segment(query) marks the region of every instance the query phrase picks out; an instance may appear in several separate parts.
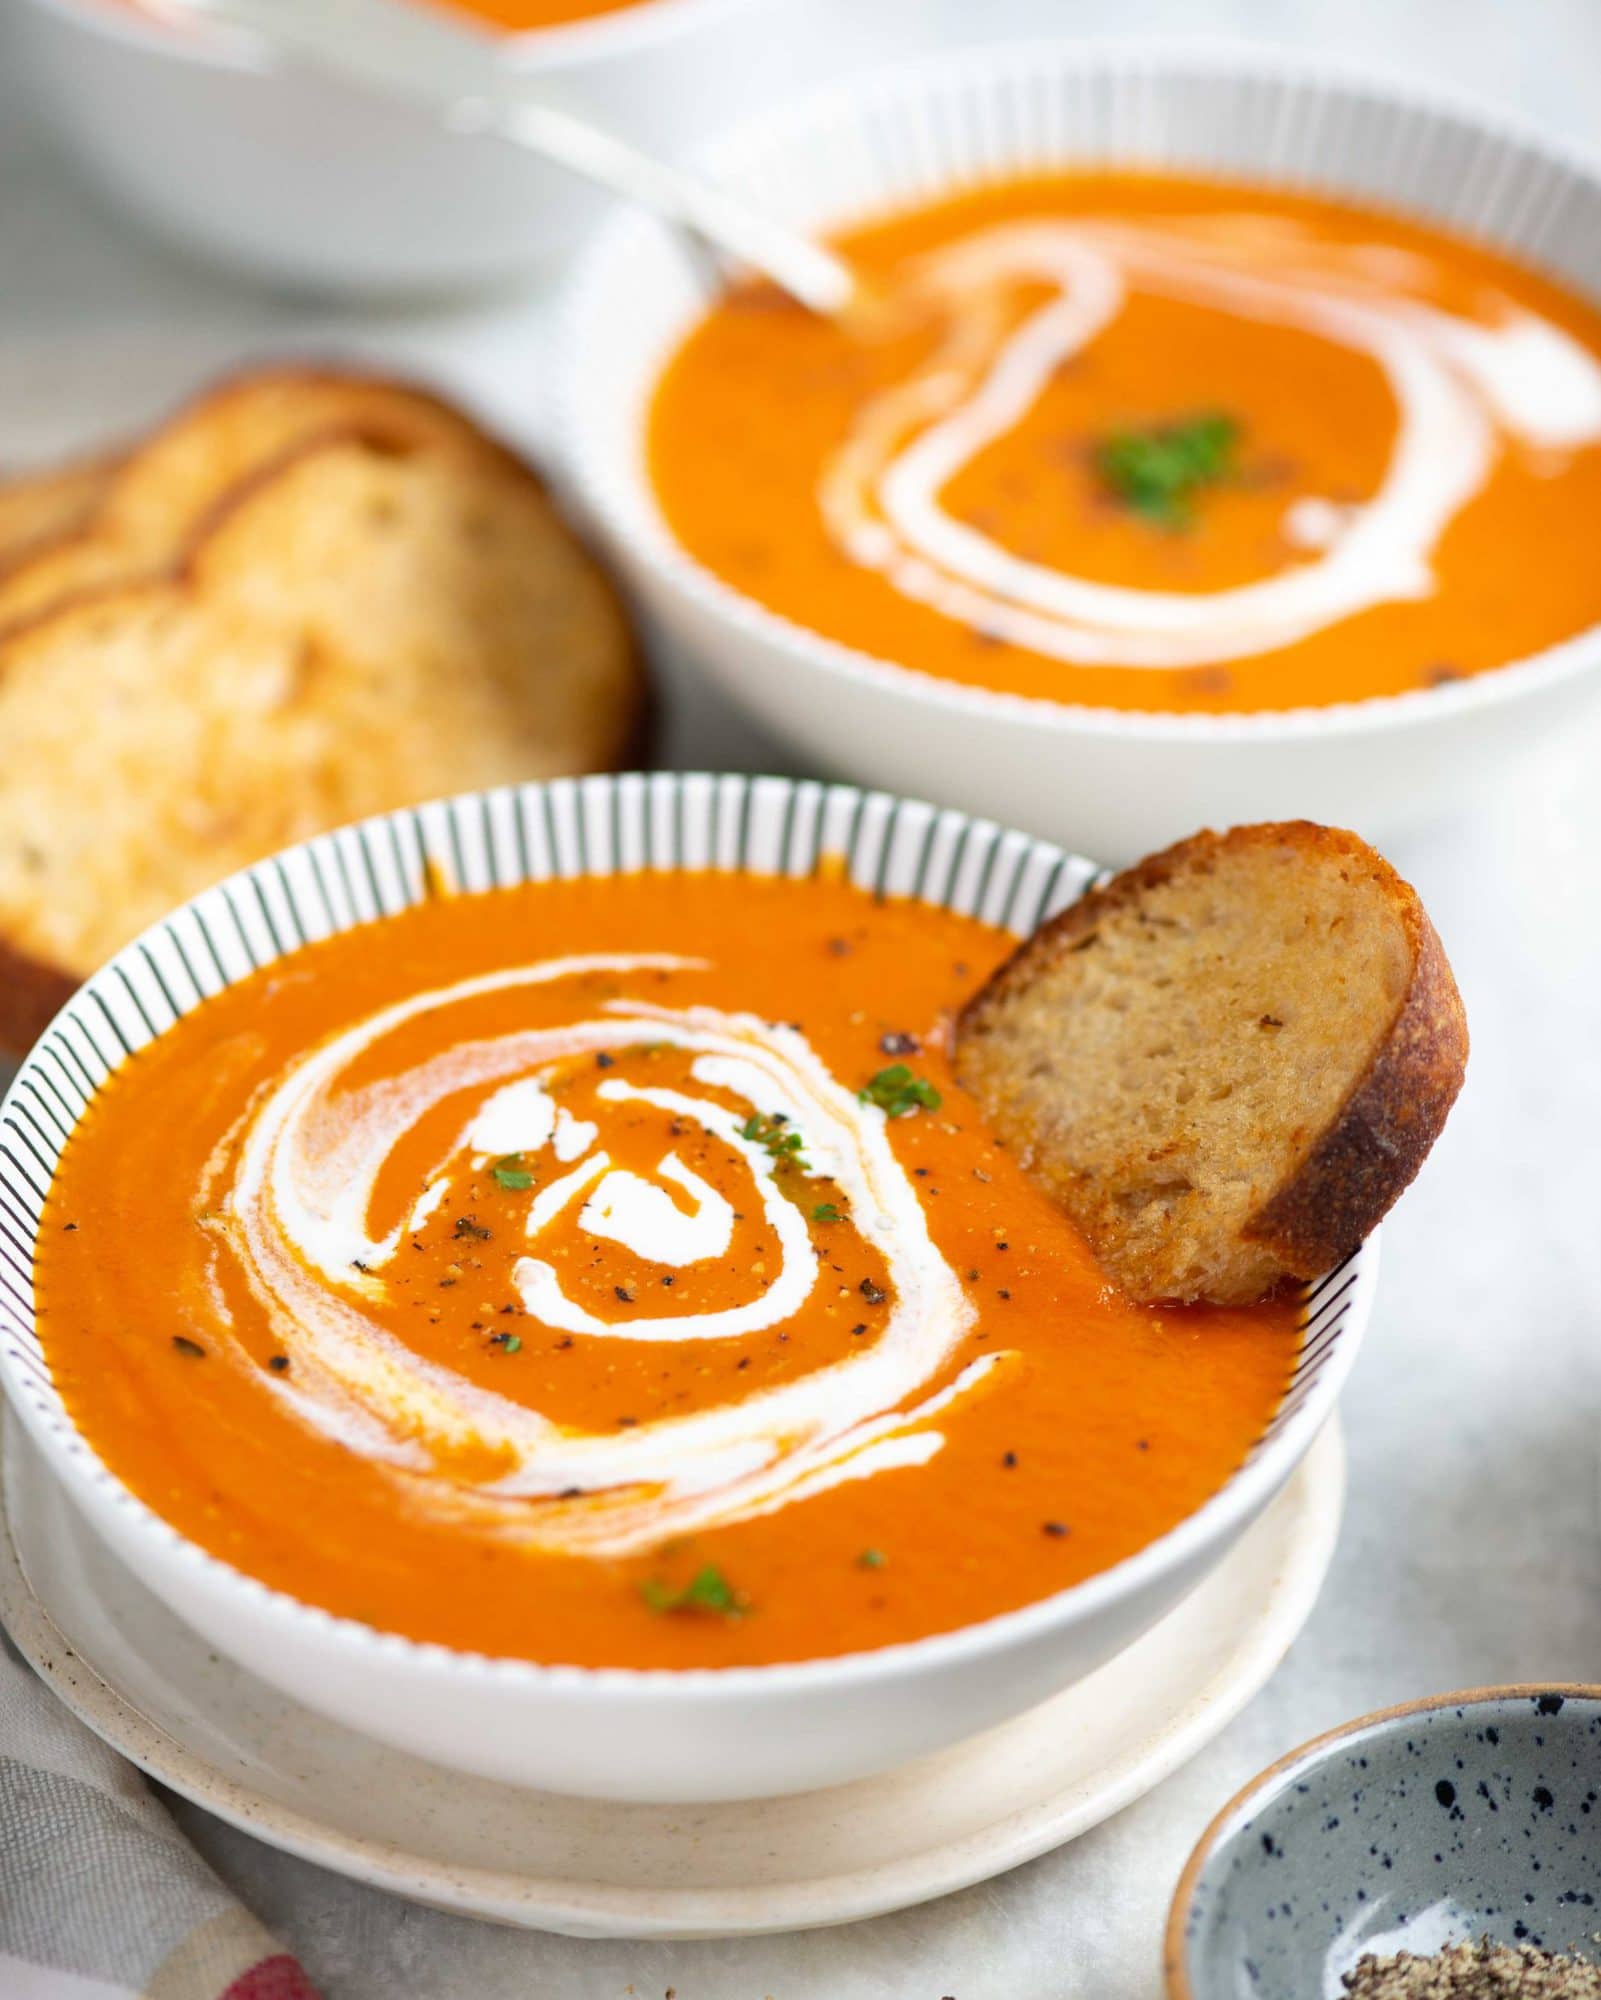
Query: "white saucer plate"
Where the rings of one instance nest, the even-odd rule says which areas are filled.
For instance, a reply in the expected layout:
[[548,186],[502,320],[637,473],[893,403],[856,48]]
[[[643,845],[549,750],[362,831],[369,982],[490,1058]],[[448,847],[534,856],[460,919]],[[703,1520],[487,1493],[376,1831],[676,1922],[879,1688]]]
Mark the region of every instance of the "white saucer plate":
[[8,1412],[4,1436],[0,1563],[0,1623],[61,1699],[94,1731],[162,1784],[264,1841],[321,1865],[431,1905],[515,1925],[587,1937],[684,1938],[794,1930],[873,1917],[972,1885],[1071,1840],[1149,1791],[1219,1733],[1269,1678],[1310,1613],[1334,1550],[1344,1493],[1344,1452],[1332,1421],[1281,1495],[1191,1597],[1108,1666],[1027,1715],[900,1770],[833,1789],[766,1801],[685,1807],[637,1806],[573,1799],[454,1774],[320,1718],[214,1652],[113,1557],[78,1513]]

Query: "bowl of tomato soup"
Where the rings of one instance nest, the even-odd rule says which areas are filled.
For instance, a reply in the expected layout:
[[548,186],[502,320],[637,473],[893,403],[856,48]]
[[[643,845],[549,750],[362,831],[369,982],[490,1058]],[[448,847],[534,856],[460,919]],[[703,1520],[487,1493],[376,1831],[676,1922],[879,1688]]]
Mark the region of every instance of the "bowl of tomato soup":
[[1369,1313],[1375,1246],[1317,1285],[1247,1310],[1145,1309],[1118,1293],[1067,1222],[991,1137],[948,1067],[949,1018],[1016,940],[1093,879],[1090,863],[951,811],[812,783],[655,775],[492,793],[369,822],[252,868],[158,925],[84,986],[23,1065],[0,1135],[0,1380],[56,1475],[115,1551],[211,1642],[317,1710],[444,1764],[566,1792],[657,1801],[762,1796],[844,1781],[945,1746],[1048,1698],[1140,1636],[1214,1565],[1292,1472],[1330,1412]]
[[564,433],[572,474],[664,634],[806,753],[855,778],[919,789],[1104,854],[1136,854],[1202,823],[1303,812],[1373,832],[1417,821],[1466,796],[1564,723],[1599,686],[1601,584],[1587,546],[1601,485],[1601,184],[1590,167],[1457,106],[1270,61],[1061,45],[944,60],[839,87],[720,144],[708,163],[770,207],[834,241],[862,273],[870,308],[834,322],[751,282],[708,296],[702,268],[652,222],[620,218],[587,259],[569,304]]
[[[442,132],[427,116],[301,66],[273,66],[250,38],[171,23],[142,0],[23,0],[9,25],[19,67],[63,138],[112,198],[191,251],[263,278],[331,294],[398,295],[501,284],[569,248],[597,225],[604,200],[588,183],[492,137]],[[653,150],[675,152],[760,101],[775,36],[802,31],[791,0],[437,0],[494,42],[505,86],[583,115]]]

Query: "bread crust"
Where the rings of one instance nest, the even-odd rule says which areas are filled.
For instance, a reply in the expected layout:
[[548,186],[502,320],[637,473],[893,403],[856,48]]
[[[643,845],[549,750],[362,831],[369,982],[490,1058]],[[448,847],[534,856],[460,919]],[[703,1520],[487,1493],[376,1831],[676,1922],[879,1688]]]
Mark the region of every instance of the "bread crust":
[[[1003,1005],[1059,959],[1086,944],[1104,919],[1137,906],[1144,895],[1182,875],[1209,872],[1221,857],[1249,846],[1292,847],[1328,861],[1357,866],[1382,884],[1412,953],[1409,975],[1392,1026],[1332,1118],[1313,1134],[1293,1172],[1241,1228],[1241,1241],[1260,1247],[1279,1266],[1278,1278],[1313,1279],[1355,1250],[1410,1184],[1439,1134],[1462,1085],[1469,1046],[1465,1013],[1443,947],[1414,890],[1366,843],[1351,832],[1303,820],[1238,827],[1222,834],[1204,829],[1095,886],[1032,934],[963,1008],[956,1022],[954,1064],[962,1077],[964,1044],[985,1036]],[[1073,1174],[1037,1160],[1032,1170],[1052,1195],[1061,1200]]]
[[125,453],[110,451],[48,470],[7,475],[0,483],[0,582],[37,556],[65,544],[83,533],[95,516],[125,460]]
[[[23,607],[6,607],[3,586],[15,581],[26,589],[38,572],[83,546],[93,544],[114,520],[119,493],[125,480],[136,480],[173,434],[202,424],[210,417],[226,417],[228,406],[266,391],[288,396],[298,389],[326,396],[344,394],[373,406],[340,414],[325,412],[276,452],[265,453],[240,474],[181,533],[174,550],[197,547],[211,529],[213,517],[234,495],[294,456],[301,444],[368,423],[393,430],[399,440],[443,442],[451,437],[535,481],[549,495],[544,482],[525,459],[436,392],[410,379],[308,360],[291,366],[247,365],[220,376],[184,400],[162,422],[126,446],[61,469],[58,479],[98,476],[95,494],[78,518],[0,557],[0,637],[8,637],[84,596],[171,573],[171,561],[141,564],[88,586],[72,584]],[[388,412],[380,407],[385,397],[393,399]]]
[[1335,1121],[1312,1146],[1294,1176],[1245,1226],[1244,1236],[1271,1249],[1292,1276],[1313,1279],[1349,1255],[1376,1226],[1415,1177],[1442,1128],[1464,1080],[1469,1043],[1465,1012],[1439,937],[1413,892],[1403,883],[1409,903],[1404,920],[1413,944],[1413,968],[1406,995],[1389,1035],[1347,1097]]

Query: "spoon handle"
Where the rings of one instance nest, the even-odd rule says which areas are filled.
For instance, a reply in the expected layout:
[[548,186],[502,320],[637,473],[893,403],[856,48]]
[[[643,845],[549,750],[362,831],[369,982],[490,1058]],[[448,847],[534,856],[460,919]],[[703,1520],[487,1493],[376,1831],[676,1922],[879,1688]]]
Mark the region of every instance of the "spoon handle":
[[[844,262],[818,243],[786,227],[714,184],[638,149],[609,132],[557,108],[525,100],[484,101],[484,128],[566,167],[670,221],[686,227],[720,250],[765,276],[800,303],[819,315],[836,316],[848,306],[856,289],[854,276]],[[463,107],[452,123],[470,123],[479,107]]]
[[821,245],[749,206],[726,191],[570,113],[522,98],[499,64],[493,41],[427,5],[405,4],[405,0],[145,0],[170,20],[201,21],[241,31],[271,54],[295,56],[370,89],[416,103],[454,131],[485,131],[546,158],[692,231],[770,279],[804,306],[830,316],[845,309],[857,288],[849,266]]

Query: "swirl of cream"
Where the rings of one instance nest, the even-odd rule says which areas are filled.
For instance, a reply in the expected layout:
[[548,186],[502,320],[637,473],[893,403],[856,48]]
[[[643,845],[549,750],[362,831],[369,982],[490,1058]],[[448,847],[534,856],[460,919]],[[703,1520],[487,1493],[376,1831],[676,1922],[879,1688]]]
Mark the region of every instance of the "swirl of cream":
[[[705,1006],[671,1009],[620,998],[569,1024],[459,1042],[375,1082],[342,1082],[388,1033],[487,992],[595,972],[697,967],[699,961],[622,955],[559,960],[458,983],[396,1004],[331,1039],[287,1071],[213,1163],[219,1227],[293,1367],[271,1385],[309,1421],[407,1479],[424,1505],[486,1521],[554,1549],[622,1554],[675,1534],[769,1511],[839,1482],[925,1461],[943,1442],[929,1420],[1003,1358],[989,1355],[941,1384],[973,1309],[930,1237],[921,1203],[889,1140],[884,1114],[839,1085],[798,1031]],[[365,1310],[385,1298],[385,1270],[404,1239],[448,1196],[455,1167],[506,1152],[548,1155],[568,1170],[544,1181],[527,1208],[528,1249],[513,1271],[528,1312],[549,1328],[638,1343],[732,1339],[783,1325],[819,1284],[819,1261],[801,1212],[777,1187],[774,1157],[745,1130],[750,1112],[791,1121],[814,1170],[838,1182],[858,1234],[881,1255],[890,1277],[891,1301],[879,1338],[804,1376],[727,1404],[606,1434],[576,1431],[417,1354]],[[541,1073],[575,1054],[666,1043],[693,1053],[689,1079],[717,1096],[607,1079],[594,1093],[601,1104],[646,1104],[706,1130],[743,1161],[779,1249],[779,1276],[748,1300],[716,1311],[605,1321],[566,1294],[538,1239],[582,1197],[579,1225],[663,1266],[684,1267],[727,1252],[734,1219],[728,1200],[669,1150],[650,1179],[613,1165],[594,1122],[574,1119],[545,1092]],[[436,1105],[487,1088],[404,1225],[374,1236],[367,1223],[376,1179],[400,1138]],[[459,1468],[488,1463],[494,1472],[469,1478]]]
[[[1427,274],[1427,262],[1369,246],[1326,245],[1294,228],[1147,227],[1065,219],[1003,226],[962,239],[919,264],[911,278],[948,310],[951,332],[926,370],[870,402],[821,477],[819,505],[834,542],[858,565],[879,571],[903,594],[973,627],[1067,663],[1171,670],[1278,650],[1381,602],[1427,596],[1433,588],[1431,557],[1441,535],[1489,477],[1502,435],[1557,450],[1601,441],[1601,363],[1558,326],[1507,304],[1493,322],[1470,321],[1405,295],[1398,282]],[[1397,405],[1397,436],[1383,484],[1367,504],[1337,509],[1302,500],[1286,521],[1287,540],[1322,550],[1257,583],[1193,594],[1104,585],[1020,558],[943,508],[942,490],[980,451],[1022,423],[1055,372],[1115,320],[1131,290],[1162,294],[1249,319],[1295,328],[1368,356],[1382,369]],[[999,305],[1009,287],[1044,281],[1056,295],[1012,326]]]

